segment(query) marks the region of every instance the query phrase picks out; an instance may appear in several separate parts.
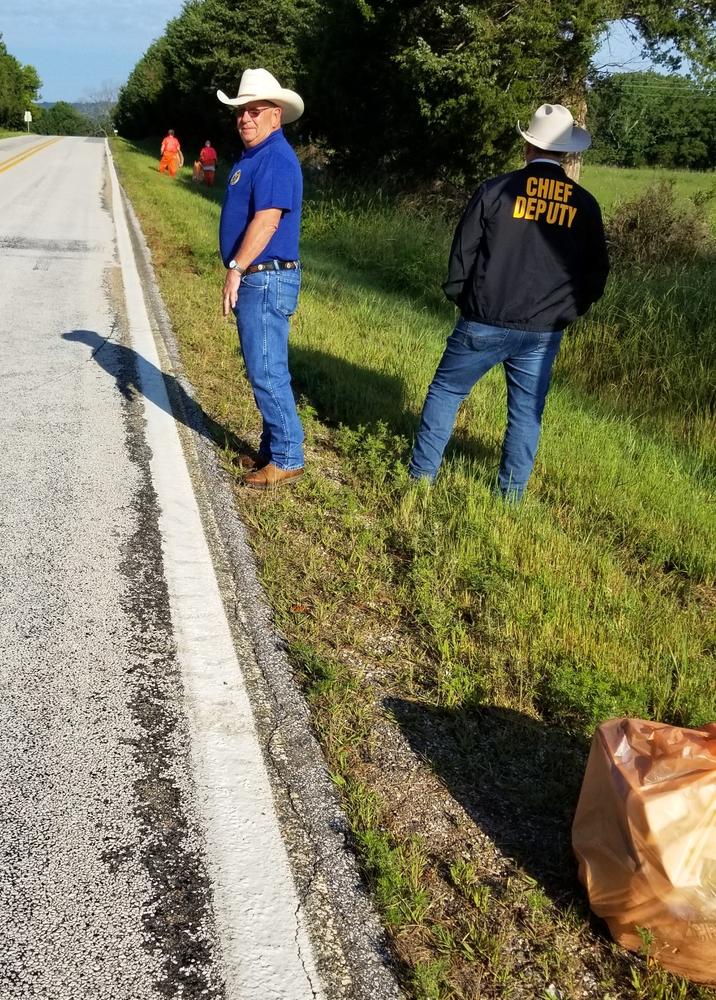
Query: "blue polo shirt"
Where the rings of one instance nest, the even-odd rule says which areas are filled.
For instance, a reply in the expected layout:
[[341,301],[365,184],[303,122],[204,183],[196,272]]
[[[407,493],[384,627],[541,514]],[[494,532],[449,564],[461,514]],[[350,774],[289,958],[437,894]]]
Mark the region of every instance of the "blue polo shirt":
[[283,260],[296,260],[299,256],[299,236],[303,185],[300,165],[295,153],[280,129],[270,134],[260,145],[245,150],[230,172],[221,214],[219,232],[220,251],[225,266],[235,256],[250,221],[258,211],[274,208],[282,210],[282,215],[277,229],[264,251],[252,263],[260,263],[274,259]]

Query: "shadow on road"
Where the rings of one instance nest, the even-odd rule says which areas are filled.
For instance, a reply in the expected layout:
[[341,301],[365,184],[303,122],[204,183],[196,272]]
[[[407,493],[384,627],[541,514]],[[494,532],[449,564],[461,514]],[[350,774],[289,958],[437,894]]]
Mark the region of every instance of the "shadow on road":
[[[162,372],[145,358],[132,349],[105,337],[94,331],[78,329],[61,334],[64,340],[84,344],[91,350],[91,358],[110,376],[115,380],[116,387],[124,398],[131,401],[138,396],[143,396],[160,409],[170,414],[176,420],[211,441],[238,452],[252,452],[250,446],[212,418],[186,390],[175,376]],[[143,384],[138,376],[140,365],[152,376]],[[159,390],[162,381],[166,390],[166,395]]]

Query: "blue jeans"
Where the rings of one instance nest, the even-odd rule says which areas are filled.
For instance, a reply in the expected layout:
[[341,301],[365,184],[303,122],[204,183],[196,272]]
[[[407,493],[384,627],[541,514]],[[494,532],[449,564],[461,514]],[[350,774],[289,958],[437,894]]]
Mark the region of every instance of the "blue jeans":
[[540,434],[542,415],[550,382],[552,368],[562,340],[563,332],[534,332],[495,327],[461,319],[448,339],[445,351],[428,391],[409,469],[411,477],[434,480],[453,428],[459,406],[479,379],[498,363],[503,365],[507,383],[507,425],[498,477],[501,494],[517,499],[521,498],[532,471]]
[[259,452],[259,457],[285,470],[303,468],[303,429],[297,413],[288,364],[289,319],[296,307],[301,283],[300,270],[270,270],[243,275],[235,308],[240,344],[248,377],[263,423]]

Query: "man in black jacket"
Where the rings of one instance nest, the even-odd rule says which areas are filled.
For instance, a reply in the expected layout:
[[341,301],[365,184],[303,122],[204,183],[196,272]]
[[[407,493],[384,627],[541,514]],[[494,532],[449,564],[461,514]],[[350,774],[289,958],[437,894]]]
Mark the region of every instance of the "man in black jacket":
[[609,267],[601,213],[595,198],[568,178],[560,163],[564,153],[584,151],[592,142],[588,131],[574,124],[571,113],[561,105],[541,105],[526,130],[517,129],[525,140],[525,168],[485,181],[474,194],[456,230],[450,255],[448,279],[443,286],[446,296],[457,304],[461,314],[427,393],[410,467],[411,478],[432,480],[437,474],[459,407],[477,381],[498,362],[503,364],[507,383],[508,418],[498,477],[500,493],[512,499],[521,498],[533,468],[552,368],[566,326],[580,316],[603,294]]

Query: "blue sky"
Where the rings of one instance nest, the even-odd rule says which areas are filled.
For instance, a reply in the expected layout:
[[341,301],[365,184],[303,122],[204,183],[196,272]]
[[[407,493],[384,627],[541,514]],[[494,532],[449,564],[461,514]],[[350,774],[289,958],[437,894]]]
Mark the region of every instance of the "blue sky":
[[48,101],[89,99],[110,84],[117,87],[124,83],[134,66],[153,40],[162,35],[167,22],[181,11],[183,0],[103,0],[42,0],[3,0],[0,28],[7,50],[22,63],[35,66],[43,83],[40,100]]
[[[42,0],[4,0],[0,24],[0,31],[9,52],[21,62],[34,65],[43,81],[41,101],[86,100],[101,95],[110,87],[119,88],[151,42],[162,35],[167,21],[181,12],[182,0],[108,0],[98,4],[96,0]],[[595,61],[609,72],[647,68],[623,28],[617,26],[602,46]]]
[[[663,72],[662,68],[653,66],[650,61],[641,58],[641,45],[633,42],[630,33],[622,22],[615,22],[603,40],[601,45],[595,56],[594,63],[599,70],[606,73],[643,71],[641,70],[655,69],[659,72]],[[686,72],[686,66],[680,72]]]

